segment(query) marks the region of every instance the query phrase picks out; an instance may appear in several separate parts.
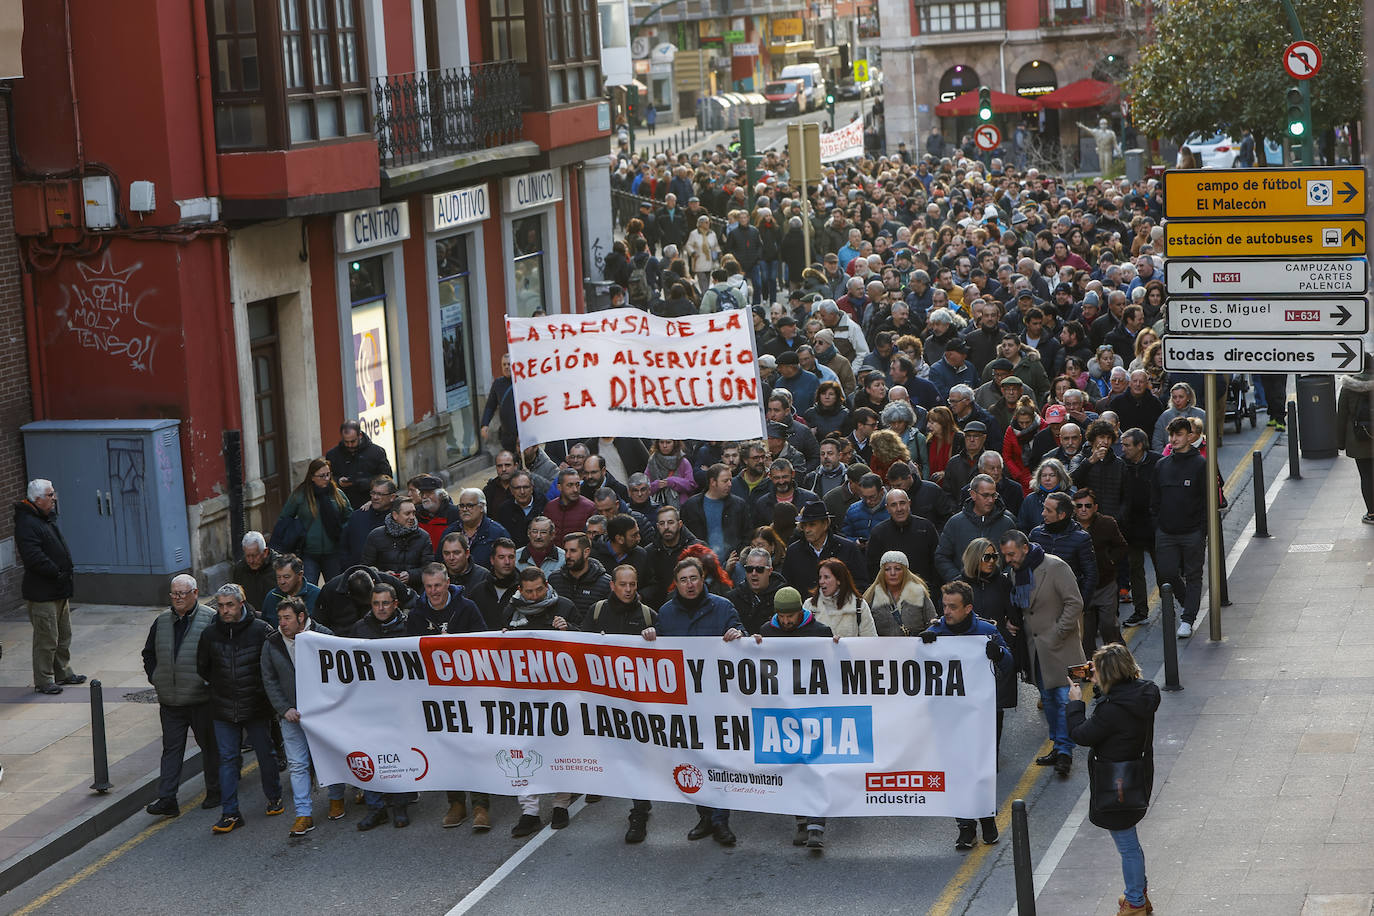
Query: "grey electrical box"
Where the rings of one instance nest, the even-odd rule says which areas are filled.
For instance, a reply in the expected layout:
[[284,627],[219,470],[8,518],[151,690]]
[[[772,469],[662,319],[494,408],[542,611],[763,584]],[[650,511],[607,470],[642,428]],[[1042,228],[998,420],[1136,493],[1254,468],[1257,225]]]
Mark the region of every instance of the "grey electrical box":
[[110,176],[104,175],[83,177],[83,192],[86,229],[110,229],[116,227],[116,204],[113,182]]
[[135,212],[151,212],[156,209],[155,192],[155,182],[144,180],[130,182],[129,191],[130,202],[129,209]]
[[29,478],[50,478],[58,494],[58,524],[71,550],[74,561],[76,600],[103,603],[163,605],[169,579],[173,574],[190,571],[190,549],[178,419],[150,420],[98,420],[36,421],[22,427]]

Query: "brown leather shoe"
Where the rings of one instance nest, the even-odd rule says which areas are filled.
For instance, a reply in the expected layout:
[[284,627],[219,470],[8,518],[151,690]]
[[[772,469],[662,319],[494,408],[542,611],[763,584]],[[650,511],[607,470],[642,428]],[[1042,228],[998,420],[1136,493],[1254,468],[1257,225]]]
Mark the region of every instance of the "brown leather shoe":
[[302,836],[315,829],[312,817],[297,817],[295,820],[289,835],[293,837]]
[[345,817],[346,811],[344,800],[340,799],[335,800],[331,799],[329,803],[329,808],[328,819],[335,820]]
[[451,804],[442,821],[442,828],[455,828],[464,822],[467,817],[467,810],[464,802],[459,801]]
[[473,826],[474,832],[483,832],[491,830],[491,826],[488,809],[482,806],[478,806],[474,807]]

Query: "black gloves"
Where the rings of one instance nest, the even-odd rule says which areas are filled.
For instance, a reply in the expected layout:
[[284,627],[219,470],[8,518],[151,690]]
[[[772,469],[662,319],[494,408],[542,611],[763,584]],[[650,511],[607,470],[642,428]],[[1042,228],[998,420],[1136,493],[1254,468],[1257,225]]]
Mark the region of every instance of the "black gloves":
[[987,658],[994,662],[1000,660],[1001,656],[1001,649],[993,637],[989,636],[986,643],[985,653]]
[[927,644],[931,644],[935,642],[937,638],[937,634],[930,630],[920,632],[919,636],[923,643]]

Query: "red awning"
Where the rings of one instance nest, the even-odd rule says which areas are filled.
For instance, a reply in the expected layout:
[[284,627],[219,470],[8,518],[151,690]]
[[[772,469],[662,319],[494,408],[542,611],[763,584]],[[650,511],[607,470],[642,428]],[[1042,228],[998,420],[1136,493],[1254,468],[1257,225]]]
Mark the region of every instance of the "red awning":
[[[977,90],[971,90],[949,101],[936,105],[935,113],[942,117],[965,116],[976,115],[980,95]],[[992,90],[989,94],[993,112],[998,114],[1032,112],[1039,108],[1035,100],[1029,99]]]
[[1045,109],[1077,109],[1107,106],[1115,103],[1121,96],[1119,87],[1113,84],[1091,79],[1081,79],[1035,99]]

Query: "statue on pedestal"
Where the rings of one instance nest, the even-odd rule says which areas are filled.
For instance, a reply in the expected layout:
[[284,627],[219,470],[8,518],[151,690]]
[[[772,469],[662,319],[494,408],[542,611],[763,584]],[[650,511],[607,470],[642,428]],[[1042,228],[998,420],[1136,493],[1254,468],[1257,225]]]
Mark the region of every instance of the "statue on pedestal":
[[1121,154],[1117,137],[1110,128],[1108,120],[1103,118],[1098,121],[1098,127],[1094,127],[1078,122],[1080,129],[1093,137],[1095,141],[1099,160],[1100,170],[1105,174],[1112,170],[1114,156]]

